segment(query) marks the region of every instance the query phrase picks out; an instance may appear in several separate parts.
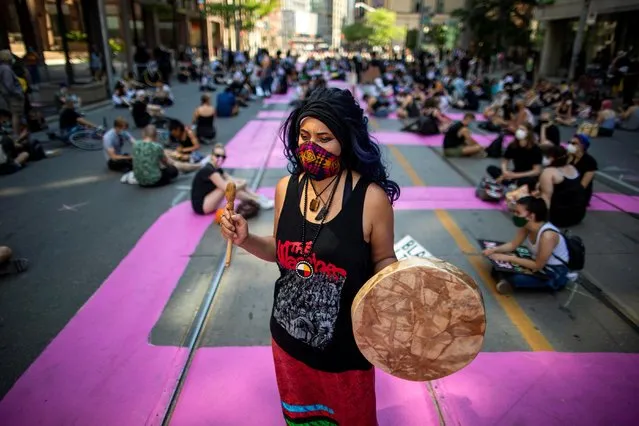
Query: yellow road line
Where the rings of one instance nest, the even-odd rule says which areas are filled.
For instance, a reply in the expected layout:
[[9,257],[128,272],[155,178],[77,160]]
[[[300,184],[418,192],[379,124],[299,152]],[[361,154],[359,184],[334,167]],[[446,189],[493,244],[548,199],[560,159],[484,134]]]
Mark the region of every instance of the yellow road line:
[[[444,210],[438,209],[434,211],[436,216],[442,225],[452,237],[457,245],[465,255],[468,261],[488,288],[511,321],[519,331],[526,342],[533,351],[553,351],[552,345],[537,328],[513,297],[502,295],[497,293],[494,280],[486,266],[486,262],[481,256],[477,256],[478,252],[477,247],[471,243],[449,213]],[[392,145],[388,148],[412,181],[413,185],[420,186],[427,186],[424,181],[397,147]]]

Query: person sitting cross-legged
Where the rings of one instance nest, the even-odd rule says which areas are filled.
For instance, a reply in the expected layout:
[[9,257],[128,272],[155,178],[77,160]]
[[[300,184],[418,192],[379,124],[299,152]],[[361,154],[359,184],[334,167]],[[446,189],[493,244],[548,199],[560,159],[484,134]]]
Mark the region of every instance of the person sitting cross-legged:
[[[541,277],[530,274],[520,273],[504,273],[496,286],[497,291],[502,294],[510,293],[515,289],[541,289],[558,290],[564,287],[569,280],[568,273],[569,253],[566,241],[557,227],[548,222],[549,210],[545,201],[540,198],[529,196],[518,200],[515,207],[513,222],[519,229],[512,241],[496,247],[484,250],[483,254],[496,261],[506,262],[523,267],[533,272],[543,271],[547,277]],[[533,255],[533,259],[525,259],[512,254],[524,241]]]
[[107,166],[110,170],[125,173],[133,170],[133,164],[131,155],[124,153],[123,148],[124,143],[128,140],[132,144],[136,141],[128,132],[128,123],[123,117],[119,117],[114,120],[113,128],[106,132],[103,137],[103,143],[105,158],[107,161]]
[[266,209],[273,208],[274,202],[249,190],[245,180],[237,179],[232,177],[221,168],[226,158],[226,153],[223,144],[217,144],[213,149],[209,162],[202,167],[196,174],[192,183],[191,194],[192,207],[194,212],[201,215],[211,214],[217,210],[225,196],[226,184],[232,180],[236,185],[236,198],[243,201],[253,201],[259,204],[261,208]]
[[473,113],[466,113],[462,121],[452,124],[446,132],[444,138],[443,144],[444,154],[447,157],[455,157],[478,156],[485,157],[486,153],[483,147],[473,139],[470,130],[468,126],[474,121],[475,117]]

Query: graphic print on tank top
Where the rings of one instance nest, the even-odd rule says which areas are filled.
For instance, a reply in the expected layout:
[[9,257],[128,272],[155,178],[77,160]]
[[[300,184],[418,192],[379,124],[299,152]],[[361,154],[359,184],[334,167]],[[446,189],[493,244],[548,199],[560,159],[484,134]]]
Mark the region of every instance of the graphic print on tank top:
[[[276,283],[277,290],[275,297],[273,315],[278,324],[294,338],[314,348],[323,349],[332,341],[339,312],[341,295],[347,276],[346,270],[321,260],[313,253],[306,260],[312,266],[314,273],[308,278],[302,278],[296,269],[298,263],[303,259],[302,242],[278,241],[277,246],[277,258],[283,273]],[[306,250],[311,249],[308,241]]]

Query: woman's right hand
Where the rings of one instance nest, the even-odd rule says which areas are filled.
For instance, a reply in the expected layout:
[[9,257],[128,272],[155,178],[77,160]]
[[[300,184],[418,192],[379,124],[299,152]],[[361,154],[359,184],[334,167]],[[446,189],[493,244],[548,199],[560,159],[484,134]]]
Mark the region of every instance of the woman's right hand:
[[249,235],[247,222],[240,214],[232,214],[228,211],[225,211],[220,220],[221,233],[224,238],[231,241],[236,245],[242,245]]

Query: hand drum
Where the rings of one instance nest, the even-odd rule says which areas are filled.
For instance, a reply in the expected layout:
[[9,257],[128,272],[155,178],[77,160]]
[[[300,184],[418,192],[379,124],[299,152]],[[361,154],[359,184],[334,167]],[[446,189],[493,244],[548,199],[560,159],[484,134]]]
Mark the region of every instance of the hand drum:
[[411,381],[430,381],[450,375],[468,365],[477,355],[482,347],[486,324],[483,298],[477,285],[471,277],[450,263],[434,258],[409,258],[388,266],[369,279],[355,297],[352,307],[353,330],[358,347],[367,360],[380,369],[394,376]]

